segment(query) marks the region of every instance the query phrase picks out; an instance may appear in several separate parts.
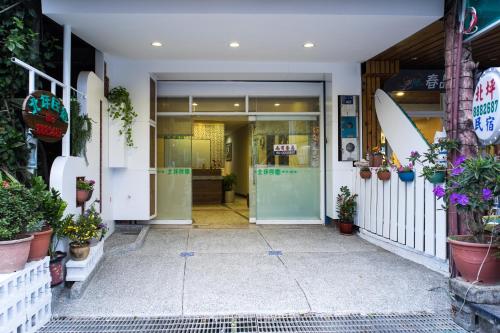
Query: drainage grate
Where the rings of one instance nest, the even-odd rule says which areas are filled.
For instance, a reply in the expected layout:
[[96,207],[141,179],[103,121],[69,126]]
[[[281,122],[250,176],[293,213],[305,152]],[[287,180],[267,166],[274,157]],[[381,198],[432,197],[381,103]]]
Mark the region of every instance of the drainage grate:
[[251,315],[243,316],[185,317],[117,317],[85,318],[54,318],[43,328],[38,332],[53,333],[92,333],[96,332],[107,333],[129,333],[142,332],[146,333],[175,332],[223,333],[252,332],[345,332],[353,333],[384,332],[439,332],[443,333],[460,332],[466,332],[453,322],[449,314],[385,314],[361,315],[321,315],[317,314],[270,316]]

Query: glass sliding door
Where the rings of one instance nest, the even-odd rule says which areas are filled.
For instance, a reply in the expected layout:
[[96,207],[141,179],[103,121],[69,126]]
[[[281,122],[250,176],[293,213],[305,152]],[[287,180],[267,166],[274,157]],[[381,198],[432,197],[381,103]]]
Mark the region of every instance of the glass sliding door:
[[191,161],[192,157],[192,123],[190,117],[158,117],[157,127],[158,143],[157,153],[158,169],[158,209],[157,220],[165,220],[189,222],[192,218],[191,214],[192,198],[192,181],[191,177],[192,171]]
[[320,129],[318,117],[314,116],[283,117],[278,116],[266,117],[257,117],[253,130],[252,150],[253,156],[253,170],[255,189],[255,213],[257,222],[274,221],[281,221],[291,223],[305,221],[321,221],[320,212]]

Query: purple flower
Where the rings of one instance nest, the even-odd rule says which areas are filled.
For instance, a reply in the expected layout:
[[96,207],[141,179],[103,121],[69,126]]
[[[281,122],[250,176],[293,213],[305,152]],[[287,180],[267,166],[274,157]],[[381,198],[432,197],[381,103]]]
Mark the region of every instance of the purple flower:
[[459,165],[463,163],[466,159],[467,158],[463,155],[458,156],[455,160],[454,165]]
[[416,158],[420,157],[420,153],[419,155],[418,151],[412,151],[410,155],[412,158]]
[[482,191],[482,196],[484,200],[491,200],[492,198],[492,190],[488,189],[489,188],[484,188]]
[[453,176],[457,176],[461,174],[464,170],[465,169],[460,167],[456,167],[452,169],[451,174]]
[[469,198],[466,196],[468,195],[457,193],[452,193],[450,196],[450,201],[452,204],[465,206],[466,205],[469,203]]
[[445,195],[445,191],[443,187],[439,185],[437,186],[433,189],[433,191],[434,195],[439,198],[443,197]]

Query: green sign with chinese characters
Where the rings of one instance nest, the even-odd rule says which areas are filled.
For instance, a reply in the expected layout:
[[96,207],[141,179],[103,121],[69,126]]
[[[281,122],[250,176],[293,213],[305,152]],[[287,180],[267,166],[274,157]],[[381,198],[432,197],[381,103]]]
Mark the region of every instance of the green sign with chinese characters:
[[469,42],[473,40],[483,33],[492,29],[500,25],[500,0],[465,0],[464,24],[463,28],[464,30],[464,41]]
[[269,168],[265,168],[267,169],[257,169],[256,173],[258,174],[256,175],[271,176],[276,176],[292,174],[297,174],[299,170],[291,169]]
[[187,175],[191,174],[191,169],[189,168],[167,168],[163,169],[158,169],[158,174],[177,175]]

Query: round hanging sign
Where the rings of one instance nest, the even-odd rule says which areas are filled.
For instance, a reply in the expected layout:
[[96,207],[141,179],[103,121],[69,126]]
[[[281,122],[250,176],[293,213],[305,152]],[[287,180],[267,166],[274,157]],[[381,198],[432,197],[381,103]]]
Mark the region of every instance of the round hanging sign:
[[23,107],[23,118],[28,127],[32,130],[33,135],[43,141],[50,142],[59,141],[66,133],[68,126],[68,115],[65,107],[60,99],[50,92],[41,90],[37,90],[32,93],[24,100]]
[[485,145],[498,143],[500,138],[500,92],[500,67],[495,68],[490,68],[482,73],[474,92],[473,103],[473,123],[475,132],[481,143]]

